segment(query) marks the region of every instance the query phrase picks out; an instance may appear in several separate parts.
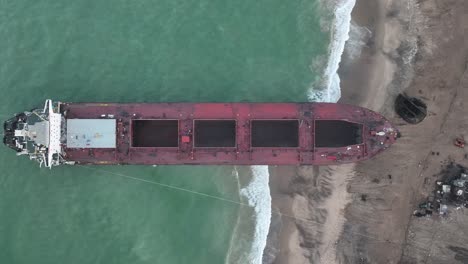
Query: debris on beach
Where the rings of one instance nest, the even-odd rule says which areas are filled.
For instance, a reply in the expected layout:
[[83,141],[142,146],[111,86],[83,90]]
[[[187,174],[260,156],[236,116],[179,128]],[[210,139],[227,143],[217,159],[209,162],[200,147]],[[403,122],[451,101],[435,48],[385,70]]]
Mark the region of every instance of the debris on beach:
[[411,124],[415,124],[419,123],[424,120],[427,115],[427,106],[420,98],[410,97],[405,94],[399,94],[395,101],[395,111],[402,119]]
[[441,179],[436,181],[435,186],[434,195],[419,205],[417,209],[413,213],[414,216],[419,217],[427,216],[428,217],[433,215],[433,212],[438,212],[438,215],[443,217],[448,215],[450,210],[454,209],[458,210],[464,208],[468,208],[468,168],[464,167],[460,165],[451,163],[443,170]]
[[457,137],[454,142],[454,145],[460,148],[464,148],[466,143],[463,137]]

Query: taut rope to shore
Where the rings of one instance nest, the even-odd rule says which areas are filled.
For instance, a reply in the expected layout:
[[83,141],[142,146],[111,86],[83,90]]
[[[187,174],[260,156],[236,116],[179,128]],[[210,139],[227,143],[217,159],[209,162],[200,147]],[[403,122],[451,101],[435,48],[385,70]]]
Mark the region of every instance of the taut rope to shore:
[[[149,184],[155,185],[173,190],[181,191],[184,192],[204,197],[213,199],[224,202],[241,206],[252,207],[249,204],[222,197],[213,195],[184,188],[153,181],[140,178],[128,175],[122,173],[114,172],[89,166],[83,165],[79,165],[79,166],[87,169],[105,173],[124,178],[131,180],[138,181]],[[316,220],[298,217],[287,214],[282,213],[278,211],[272,210],[272,213],[293,220],[305,222],[312,224],[322,225],[324,223],[321,223]],[[373,240],[377,242],[387,243],[402,244],[391,241],[383,240],[360,233],[352,232],[355,235],[361,236]]]

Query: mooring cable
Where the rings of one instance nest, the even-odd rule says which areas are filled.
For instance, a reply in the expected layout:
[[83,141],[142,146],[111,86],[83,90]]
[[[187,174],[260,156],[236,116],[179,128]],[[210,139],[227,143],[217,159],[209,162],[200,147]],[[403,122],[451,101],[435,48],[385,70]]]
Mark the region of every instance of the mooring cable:
[[84,165],[80,165],[80,166],[88,169],[107,173],[126,178],[151,184],[157,185],[171,189],[173,189],[190,193],[215,199],[226,202],[242,205],[248,205],[237,201],[225,198],[204,193],[184,188],[166,184],[154,181],[148,180],[119,173],[105,170],[93,168],[89,166]]
[[[187,192],[189,193],[206,197],[242,206],[253,207],[246,203],[241,202],[226,198],[218,196],[208,194],[188,189],[184,188],[153,181],[140,178],[124,174],[101,169],[93,168],[90,166],[82,165],[78,165],[87,169],[111,174],[125,178],[129,179],[143,182],[160,186],[175,190]],[[290,218],[297,220],[316,223],[318,222],[310,219],[297,217],[286,214],[276,211],[271,211],[273,213]]]
[[[171,189],[185,192],[205,197],[214,199],[225,202],[242,206],[253,207],[246,203],[241,202],[218,196],[208,194],[184,188],[171,185],[149,180],[144,179],[116,172],[95,168],[85,165],[77,165],[87,169],[106,173],[125,178],[132,180],[138,181],[155,185]],[[316,220],[306,218],[298,217],[272,210],[272,214],[274,214],[294,220],[311,223],[312,224],[322,225],[322,223]],[[401,242],[395,242],[388,240],[384,240],[374,237],[356,232],[350,231],[346,231],[351,234],[356,235],[363,237],[383,243],[402,244]]]

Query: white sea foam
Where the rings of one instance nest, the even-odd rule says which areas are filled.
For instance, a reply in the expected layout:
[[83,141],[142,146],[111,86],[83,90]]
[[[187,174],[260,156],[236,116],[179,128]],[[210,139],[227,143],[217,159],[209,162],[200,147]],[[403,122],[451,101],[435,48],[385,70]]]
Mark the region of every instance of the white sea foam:
[[[233,263],[232,256],[234,251],[235,251],[233,242],[237,239],[238,239],[238,230],[241,218],[241,213],[239,212],[237,219],[236,224],[233,230],[231,237],[229,248],[224,262],[225,264],[229,264]],[[236,167],[234,166],[232,173],[232,174],[235,178],[237,183],[239,198],[239,200],[241,195],[240,190],[241,192],[241,187],[239,177],[239,173]]]
[[341,96],[340,79],[337,73],[346,42],[349,38],[349,33],[351,22],[351,13],[357,0],[341,0],[337,2],[334,11],[334,18],[332,23],[331,32],[332,36],[329,51],[329,59],[325,70],[324,83],[324,89],[319,91],[311,89],[309,93],[309,100],[313,101],[332,102],[337,102]]
[[248,264],[262,264],[263,252],[266,246],[271,219],[271,198],[269,186],[269,175],[268,166],[252,166],[251,168],[253,176],[251,182],[244,188],[239,191],[248,201],[249,205],[254,208],[256,215],[255,233],[250,255],[248,257]]
[[367,28],[365,27],[361,27],[354,23],[351,23],[349,34],[349,38],[347,42],[346,41],[345,53],[350,61],[353,61],[359,58],[360,58],[362,51],[363,48],[372,36],[372,32]]
[[[342,0],[337,3],[334,14],[335,14],[331,31],[332,35],[332,40],[329,50],[329,58],[324,77],[325,87],[322,91],[310,90],[309,96],[309,100],[314,101],[337,102],[341,94],[340,83],[340,79],[338,75],[338,70],[339,66],[346,42],[349,38],[349,33],[351,22],[351,13],[357,0]],[[256,221],[254,239],[248,261],[249,264],[262,264],[263,252],[266,246],[271,220],[271,198],[269,186],[269,177],[268,166],[252,166],[253,177],[248,186],[240,190],[241,195],[247,198],[249,205],[254,208],[256,215]]]

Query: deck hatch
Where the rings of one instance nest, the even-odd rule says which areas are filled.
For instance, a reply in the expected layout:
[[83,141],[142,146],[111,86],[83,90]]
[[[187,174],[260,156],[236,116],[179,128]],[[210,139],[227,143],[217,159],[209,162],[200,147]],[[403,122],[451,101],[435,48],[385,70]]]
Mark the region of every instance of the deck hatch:
[[299,124],[298,120],[253,120],[251,123],[251,141],[252,147],[299,147]]
[[315,147],[331,148],[344,147],[352,145],[363,144],[362,133],[362,124],[356,123],[340,120],[315,120]]
[[67,119],[67,139],[66,144],[67,148],[116,148],[116,119]]
[[178,147],[178,120],[151,120],[132,120],[132,147]]
[[236,120],[194,120],[194,147],[208,147],[212,148],[219,147],[236,147]]

